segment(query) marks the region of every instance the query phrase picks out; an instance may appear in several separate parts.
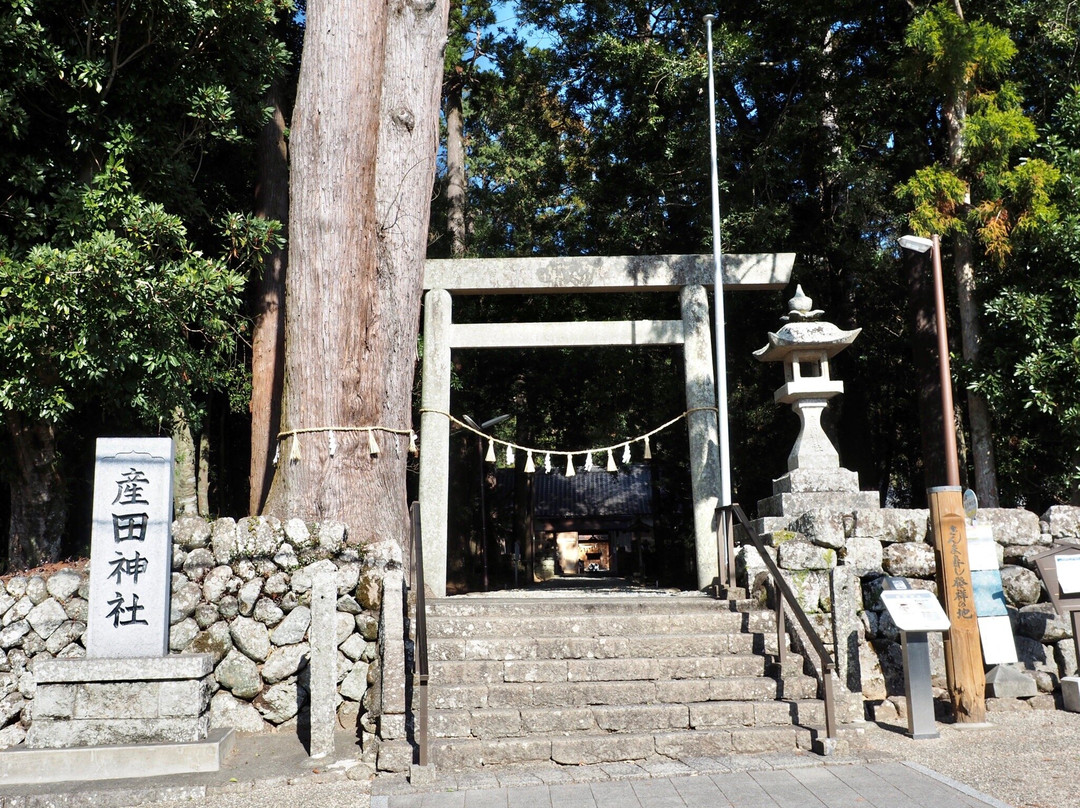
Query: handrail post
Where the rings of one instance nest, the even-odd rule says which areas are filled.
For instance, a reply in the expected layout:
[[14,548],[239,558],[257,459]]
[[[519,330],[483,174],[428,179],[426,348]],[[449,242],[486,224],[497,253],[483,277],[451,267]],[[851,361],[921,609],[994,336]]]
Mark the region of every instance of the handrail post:
[[414,669],[416,676],[414,683],[415,725],[414,731],[418,749],[418,765],[423,768],[429,766],[429,728],[428,687],[429,679],[427,634],[426,625],[426,600],[424,580],[423,552],[420,529],[420,504],[416,502],[410,506],[412,557],[412,566],[414,571],[416,606],[414,658]]
[[776,595],[776,619],[778,651],[778,659],[780,667],[782,673],[785,667],[787,655],[786,642],[786,628],[785,617],[783,607],[783,600],[779,592]]

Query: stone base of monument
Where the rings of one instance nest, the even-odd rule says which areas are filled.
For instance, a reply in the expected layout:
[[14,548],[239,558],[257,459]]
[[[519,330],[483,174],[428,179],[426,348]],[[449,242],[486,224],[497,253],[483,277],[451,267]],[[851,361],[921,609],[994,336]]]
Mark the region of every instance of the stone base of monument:
[[235,740],[235,731],[231,728],[211,730],[202,741],[177,743],[106,745],[48,749],[30,749],[19,747],[0,750],[0,791],[7,785],[28,785],[75,781],[89,781],[152,777],[190,773],[219,771]]
[[209,734],[212,658],[209,654],[142,658],[41,659],[36,661],[34,713],[25,748],[0,752],[0,783],[26,783],[81,779],[107,779],[198,771],[217,771],[229,734]]
[[843,468],[830,469],[795,469],[773,481],[773,496],[758,500],[758,517],[765,520],[777,519],[776,525],[764,524],[765,533],[776,528],[782,523],[778,519],[792,517],[811,510],[822,509],[845,511],[876,509],[880,507],[879,497],[877,491],[859,491],[857,473]]

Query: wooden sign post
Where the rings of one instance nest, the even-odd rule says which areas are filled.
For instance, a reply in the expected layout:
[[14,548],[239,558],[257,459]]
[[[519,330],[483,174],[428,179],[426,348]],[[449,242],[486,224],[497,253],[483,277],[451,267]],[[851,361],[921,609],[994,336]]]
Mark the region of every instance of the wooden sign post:
[[928,489],[931,522],[936,560],[939,597],[951,626],[944,639],[944,651],[948,687],[957,723],[983,723],[986,719],[985,696],[985,679],[967,544],[966,526],[960,486],[942,486]]

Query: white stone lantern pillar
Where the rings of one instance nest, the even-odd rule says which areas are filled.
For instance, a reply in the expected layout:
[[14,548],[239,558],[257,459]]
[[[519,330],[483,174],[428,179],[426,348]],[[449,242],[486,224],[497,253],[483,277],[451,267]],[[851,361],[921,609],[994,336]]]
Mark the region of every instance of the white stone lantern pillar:
[[824,312],[812,309],[812,301],[798,285],[795,296],[789,301],[790,313],[781,319],[788,322],[778,332],[768,334],[769,344],[753,354],[761,361],[783,361],[785,371],[785,384],[774,392],[774,401],[789,404],[800,419],[801,429],[787,461],[787,471],[827,471],[840,469],[839,454],[822,427],[821,416],[830,399],[844,391],[843,382],[830,378],[830,359],[853,342],[862,329],[843,331],[833,324],[816,320]]

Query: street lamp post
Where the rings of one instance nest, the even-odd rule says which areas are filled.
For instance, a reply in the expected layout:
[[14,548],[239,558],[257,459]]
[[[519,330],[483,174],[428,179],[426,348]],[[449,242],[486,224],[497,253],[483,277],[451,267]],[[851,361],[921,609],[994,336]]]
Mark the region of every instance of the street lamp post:
[[930,239],[910,235],[899,238],[900,247],[920,253],[930,251],[932,261],[946,475],[946,485],[929,488],[927,492],[936,558],[939,595],[951,625],[944,642],[946,670],[950,695],[957,723],[985,723],[985,678],[968,555],[966,525],[959,473],[951,374],[946,325],[940,239],[936,234]]
[[714,268],[714,310],[716,390],[720,476],[717,488],[719,509],[718,542],[719,584],[729,587],[734,585],[734,563],[732,518],[727,506],[731,506],[730,453],[728,422],[725,323],[723,291],[723,267],[715,110],[712,27],[715,16],[707,13],[703,18],[706,25],[707,46],[711,173],[712,232]]
[[[479,463],[480,501],[481,519],[481,548],[483,575],[483,585],[484,591],[489,591],[489,574],[488,553],[485,469],[483,439],[481,435],[476,434]],[[463,415],[462,420],[473,429],[480,433],[486,433],[487,429],[504,422],[510,418],[510,414],[503,414],[478,424],[469,415]]]

